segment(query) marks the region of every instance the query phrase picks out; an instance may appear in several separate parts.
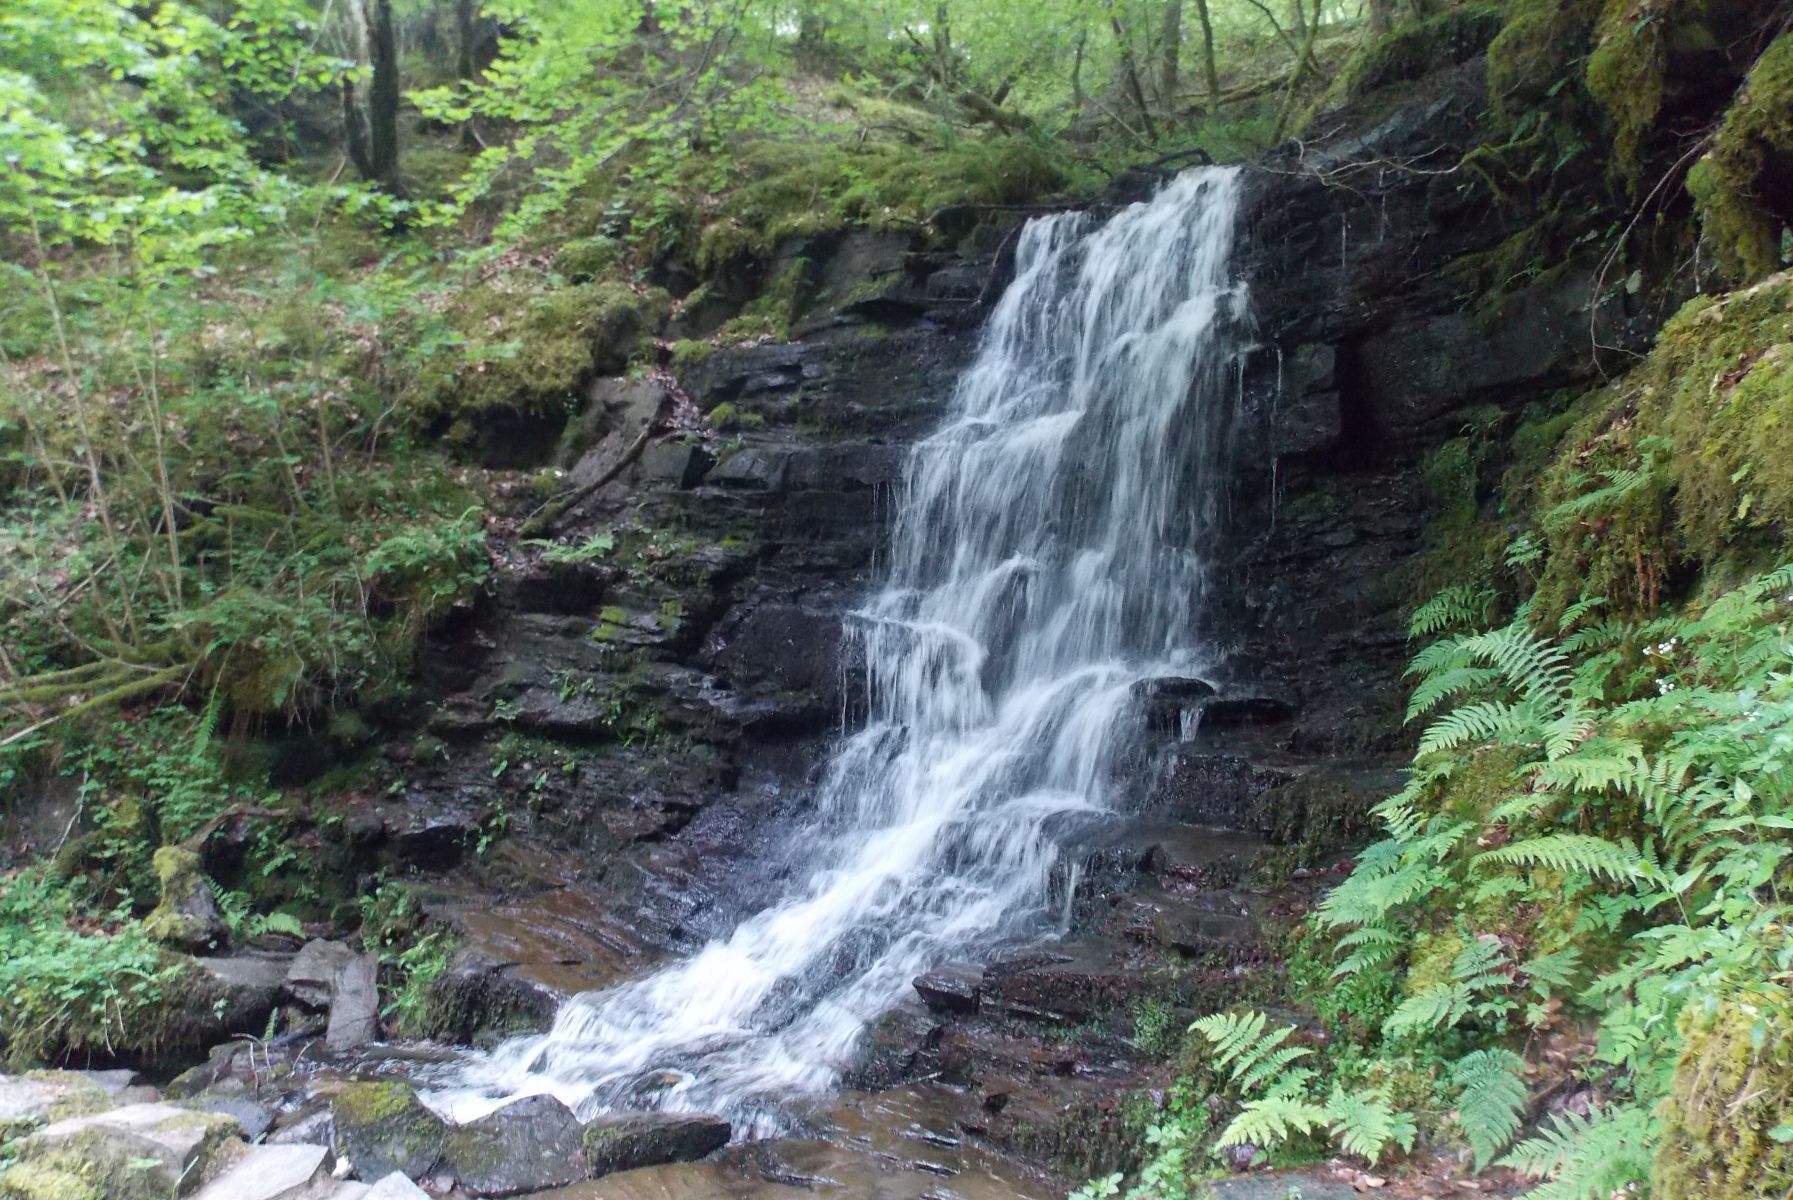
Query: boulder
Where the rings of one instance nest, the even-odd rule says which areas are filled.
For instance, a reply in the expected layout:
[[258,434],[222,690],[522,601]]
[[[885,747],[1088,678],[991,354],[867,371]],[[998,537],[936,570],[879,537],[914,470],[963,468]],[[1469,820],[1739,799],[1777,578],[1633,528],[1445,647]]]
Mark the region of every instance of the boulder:
[[144,929],[158,941],[187,950],[202,951],[224,945],[228,940],[228,927],[220,910],[208,879],[204,875],[198,853],[183,846],[169,845],[158,848],[153,857],[153,864],[159,881],[160,897],[158,905],[144,921]]
[[375,1040],[378,1014],[377,963],[373,957],[364,955],[349,959],[338,966],[332,980],[330,1016],[325,1038],[328,1049],[339,1052],[353,1048]]
[[206,998],[211,1017],[215,1018],[220,1036],[230,1032],[259,1032],[266,1027],[268,1016],[280,1001],[282,986],[292,960],[291,954],[252,951],[238,954],[198,958],[194,962],[205,974],[211,995]]
[[220,1114],[232,1118],[241,1126],[244,1137],[251,1140],[258,1139],[269,1130],[274,1121],[275,1111],[270,1105],[263,1103],[241,1087],[231,1088],[226,1087],[206,1090],[178,1102],[180,1106],[197,1111]]
[[653,1112],[612,1114],[599,1117],[585,1125],[582,1138],[589,1174],[593,1177],[665,1163],[698,1160],[727,1144],[732,1129],[727,1121],[709,1114]]
[[313,1009],[321,1009],[327,1006],[337,970],[355,957],[354,952],[342,942],[314,938],[305,944],[294,957],[284,977],[283,984],[286,994],[299,1003]]
[[913,985],[929,1009],[937,1013],[972,1013],[978,1009],[983,980],[982,967],[968,964],[946,964],[921,975],[913,981]]
[[194,1194],[193,1200],[309,1200],[312,1190],[328,1178],[328,1152],[324,1147],[304,1145],[254,1145],[244,1147],[232,1163]]
[[381,1179],[355,1196],[345,1195],[340,1192],[329,1200],[430,1200],[428,1193],[401,1173],[394,1172]]
[[444,1157],[460,1189],[478,1197],[502,1197],[566,1186],[586,1176],[581,1124],[567,1107],[551,1096],[537,1095],[516,1100],[479,1119],[449,1130],[444,1145]]
[[383,1082],[353,1082],[342,1089],[331,1104],[334,1123],[333,1146],[336,1154],[349,1160],[355,1173],[363,1179],[378,1179],[397,1171],[414,1180],[428,1173],[442,1157],[446,1128],[443,1121],[420,1103],[412,1089],[403,1083]]
[[17,1142],[18,1165],[0,1179],[0,1196],[49,1200],[50,1196],[71,1200],[159,1200],[177,1194],[183,1182],[199,1178],[218,1149],[239,1130],[235,1121],[225,1116],[190,1111],[167,1103],[129,1105],[101,1113],[58,1121]]

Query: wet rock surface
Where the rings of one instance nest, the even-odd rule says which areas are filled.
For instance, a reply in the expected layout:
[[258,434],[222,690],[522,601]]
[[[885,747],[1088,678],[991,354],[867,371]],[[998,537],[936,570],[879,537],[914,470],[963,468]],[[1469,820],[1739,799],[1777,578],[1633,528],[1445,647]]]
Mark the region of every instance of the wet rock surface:
[[586,1125],[581,1138],[589,1172],[595,1177],[650,1166],[699,1160],[728,1143],[731,1130],[728,1122],[712,1115],[656,1112],[600,1116]]

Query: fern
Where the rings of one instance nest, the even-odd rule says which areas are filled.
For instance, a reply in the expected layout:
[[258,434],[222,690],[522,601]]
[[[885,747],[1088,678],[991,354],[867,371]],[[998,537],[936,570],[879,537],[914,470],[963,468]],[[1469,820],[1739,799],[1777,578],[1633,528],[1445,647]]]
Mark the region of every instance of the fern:
[[1309,1134],[1325,1126],[1328,1120],[1328,1109],[1310,1101],[1293,1097],[1268,1097],[1246,1103],[1242,1110],[1222,1132],[1216,1143],[1216,1150],[1239,1145],[1251,1145],[1269,1151],[1297,1134]]
[[1525,1064],[1517,1054],[1505,1049],[1485,1049],[1468,1054],[1453,1066],[1450,1073],[1451,1083],[1462,1090],[1457,1099],[1458,1123],[1470,1145],[1477,1170],[1483,1169],[1510,1142],[1520,1126],[1521,1114],[1530,1096],[1522,1076]]
[[1567,873],[1573,872],[1625,881],[1642,877],[1642,857],[1634,846],[1590,835],[1572,834],[1549,834],[1485,851],[1475,860],[1478,867],[1484,864],[1503,864],[1539,867]]
[[1659,1123],[1645,1106],[1631,1105],[1582,1117],[1566,1112],[1552,1115],[1549,1125],[1518,1145],[1497,1163],[1547,1183],[1527,1194],[1530,1200],[1607,1200],[1649,1180],[1653,1145],[1659,1135]]
[[1373,1167],[1391,1143],[1411,1152],[1417,1135],[1417,1125],[1412,1115],[1394,1110],[1379,1092],[1353,1092],[1335,1083],[1328,1097],[1326,1111],[1333,1138],[1345,1152],[1367,1159]]
[[1457,585],[1444,589],[1417,608],[1409,618],[1409,638],[1425,637],[1453,627],[1472,628],[1487,620],[1497,597],[1492,590],[1483,582]]
[[1189,1027],[1212,1042],[1216,1064],[1229,1071],[1230,1080],[1242,1095],[1251,1095],[1282,1076],[1293,1063],[1312,1053],[1310,1047],[1284,1045],[1296,1029],[1291,1025],[1265,1032],[1269,1018],[1260,1011],[1242,1015],[1214,1014],[1196,1021]]

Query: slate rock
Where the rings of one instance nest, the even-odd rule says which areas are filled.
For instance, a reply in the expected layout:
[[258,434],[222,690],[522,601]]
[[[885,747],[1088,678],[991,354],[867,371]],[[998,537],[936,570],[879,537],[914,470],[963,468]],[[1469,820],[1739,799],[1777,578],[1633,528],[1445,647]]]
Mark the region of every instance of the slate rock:
[[339,1092],[331,1104],[334,1126],[333,1145],[336,1155],[348,1158],[355,1174],[364,1179],[378,1179],[397,1171],[414,1180],[428,1173],[442,1157],[446,1128],[442,1119],[422,1105],[411,1088],[401,1082],[354,1082]]
[[330,1017],[325,1037],[327,1048],[339,1052],[363,1045],[375,1039],[378,1013],[377,962],[373,957],[364,955],[347,960],[336,969],[332,984]]
[[328,1178],[328,1152],[324,1147],[305,1145],[252,1145],[243,1148],[234,1161],[194,1194],[193,1200],[300,1200],[309,1196],[312,1188]]
[[568,1108],[552,1096],[536,1095],[516,1100],[479,1119],[449,1130],[444,1145],[444,1158],[462,1190],[479,1197],[502,1197],[566,1186],[586,1176],[581,1124]]
[[584,1126],[582,1140],[589,1174],[593,1177],[649,1166],[700,1159],[727,1144],[732,1129],[727,1121],[710,1114],[654,1112],[613,1114],[598,1117]]
[[355,957],[355,952],[342,942],[322,939],[314,939],[304,944],[294,957],[282,982],[287,995],[308,1008],[321,1009],[328,1005],[336,971]]
[[198,1113],[167,1103],[131,1105],[92,1115],[71,1118],[48,1125],[16,1143],[20,1167],[26,1168],[26,1177],[39,1176],[43,1195],[53,1195],[62,1178],[85,1182],[92,1193],[108,1200],[137,1200],[141,1197],[175,1194],[183,1181],[201,1176],[212,1157],[240,1129],[234,1120],[217,1114]]
[[938,1013],[972,1013],[978,1010],[984,974],[980,967],[966,964],[946,964],[923,974],[913,981],[913,985],[929,1009]]

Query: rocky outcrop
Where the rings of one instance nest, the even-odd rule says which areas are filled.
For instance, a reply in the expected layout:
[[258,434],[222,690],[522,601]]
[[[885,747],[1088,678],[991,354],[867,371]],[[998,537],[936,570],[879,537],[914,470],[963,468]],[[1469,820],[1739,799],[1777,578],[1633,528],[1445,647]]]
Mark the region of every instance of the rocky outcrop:
[[600,1117],[589,1123],[583,1131],[583,1145],[589,1170],[594,1177],[665,1163],[695,1161],[724,1146],[731,1133],[729,1123],[711,1115],[680,1113],[633,1113]]

